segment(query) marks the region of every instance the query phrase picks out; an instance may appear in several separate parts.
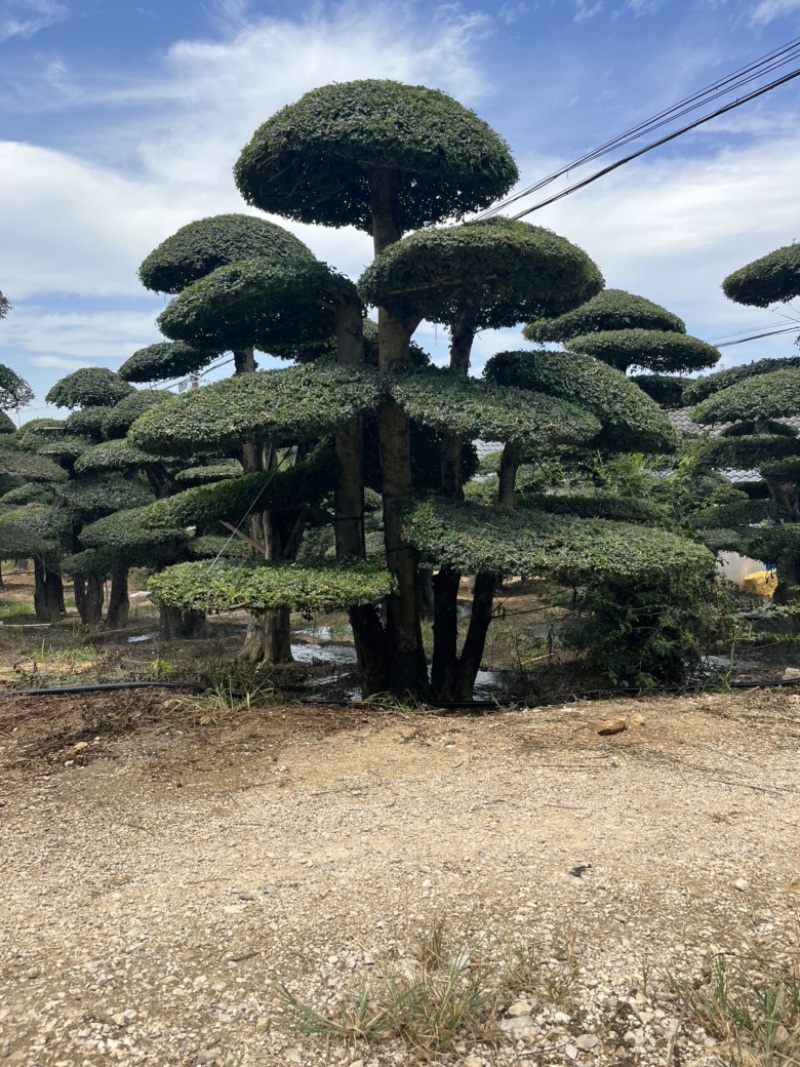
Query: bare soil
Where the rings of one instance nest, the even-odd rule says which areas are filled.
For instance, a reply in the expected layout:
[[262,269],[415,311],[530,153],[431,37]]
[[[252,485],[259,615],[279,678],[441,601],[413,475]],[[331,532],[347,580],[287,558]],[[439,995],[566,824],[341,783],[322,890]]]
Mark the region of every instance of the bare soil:
[[[0,1061],[28,1067],[93,1067],[108,1064],[382,1067],[423,1062],[481,1067],[536,1063],[636,1067],[704,1067],[734,1063],[731,1041],[692,1015],[677,988],[706,989],[716,960],[733,960],[759,975],[785,977],[797,956],[797,908],[800,891],[800,820],[797,807],[800,693],[788,687],[662,698],[573,701],[469,715],[265,702],[229,708],[217,698],[161,689],[0,699]],[[439,929],[443,967],[460,960],[496,996],[490,1013],[440,1050],[407,1032],[369,1043],[302,1034],[277,987],[341,1021],[342,1003],[367,986],[379,1001],[390,983],[417,973]],[[41,652],[8,637],[0,640],[8,690],[22,678],[79,682],[82,661],[95,679],[161,661],[165,649],[89,645]],[[751,1050],[739,1063],[796,1064],[791,1054],[768,1061]]]

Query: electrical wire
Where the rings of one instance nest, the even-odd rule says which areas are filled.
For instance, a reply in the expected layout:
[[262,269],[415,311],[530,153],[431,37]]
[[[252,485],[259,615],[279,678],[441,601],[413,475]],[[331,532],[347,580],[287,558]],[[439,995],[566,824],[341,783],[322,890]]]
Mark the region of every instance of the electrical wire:
[[706,123],[711,120],[729,112],[791,81],[800,76],[800,67],[758,89],[696,120],[626,156],[552,196],[511,216],[512,220],[518,220],[544,207],[548,206],[589,185],[624,165]]
[[487,218],[497,214],[512,204],[548,185],[560,177],[592,160],[596,159],[696,110],[700,107],[724,96],[800,57],[800,38],[796,38],[787,44],[766,54],[753,62],[697,92],[627,130],[548,175],[544,178],[494,205],[477,215],[477,219]]

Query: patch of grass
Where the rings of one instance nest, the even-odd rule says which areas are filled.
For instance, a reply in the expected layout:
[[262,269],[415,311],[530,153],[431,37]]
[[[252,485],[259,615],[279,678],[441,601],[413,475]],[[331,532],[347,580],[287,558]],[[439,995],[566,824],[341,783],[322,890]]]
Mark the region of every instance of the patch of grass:
[[446,950],[446,931],[442,921],[437,921],[429,932],[419,938],[415,947],[417,967],[397,977],[386,979],[376,992],[364,984],[353,994],[345,996],[328,1012],[319,1011],[294,995],[283,985],[275,985],[274,992],[290,1012],[297,1028],[302,1033],[350,1043],[361,1041],[373,1042],[391,1037],[398,1038],[420,1058],[427,1060],[451,1048],[463,1036],[489,1042],[493,1036],[493,1025],[500,1006],[501,994],[491,981],[489,967],[474,962],[466,947]]
[[779,973],[769,973],[762,959],[745,960],[720,954],[712,959],[709,970],[699,982],[669,978],[670,985],[686,1016],[698,1024],[719,1042],[725,1063],[731,1067],[783,1067],[800,1062],[800,979],[796,961],[792,961]]

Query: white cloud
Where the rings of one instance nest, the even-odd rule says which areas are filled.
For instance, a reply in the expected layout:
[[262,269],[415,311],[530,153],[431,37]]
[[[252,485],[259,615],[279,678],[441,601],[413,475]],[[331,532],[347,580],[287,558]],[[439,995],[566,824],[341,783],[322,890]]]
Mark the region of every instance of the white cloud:
[[752,11],[750,19],[751,23],[758,25],[765,25],[778,18],[800,10],[800,0],[761,0]]
[[67,6],[54,0],[4,0],[0,5],[0,43],[13,37],[28,38],[55,23],[63,20],[69,16],[69,10]]
[[604,5],[602,0],[596,0],[596,3],[591,0],[572,0],[576,9],[573,19],[574,22],[579,23],[593,17],[601,12]]

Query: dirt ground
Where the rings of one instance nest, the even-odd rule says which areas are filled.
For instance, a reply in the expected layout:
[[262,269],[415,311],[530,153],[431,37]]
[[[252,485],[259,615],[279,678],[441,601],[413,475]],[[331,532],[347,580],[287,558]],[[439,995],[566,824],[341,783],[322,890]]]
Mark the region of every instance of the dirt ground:
[[[366,1067],[426,1063],[483,1067],[535,1064],[641,1067],[711,1067],[712,1063],[780,1067],[800,1063],[797,906],[800,895],[800,821],[797,807],[800,688],[758,688],[680,696],[533,704],[475,714],[279,702],[267,686],[249,702],[228,693],[155,688],[42,696],[9,696],[10,689],[170,673],[164,647],[67,640],[57,643],[0,633],[0,871],[0,1061],[27,1067],[98,1067],[102,1064],[243,1067],[291,1064]],[[732,1020],[758,983],[784,996],[769,1028],[742,1034]],[[415,1014],[362,1039],[378,1012],[411,987]],[[445,1041],[441,996],[470,996],[482,994]],[[728,967],[727,1012],[700,1010],[719,987],[720,967]],[[332,1022],[324,1035],[303,1033],[300,1003]],[[366,1014],[353,1006],[369,990]],[[219,640],[200,655],[222,655]]]

